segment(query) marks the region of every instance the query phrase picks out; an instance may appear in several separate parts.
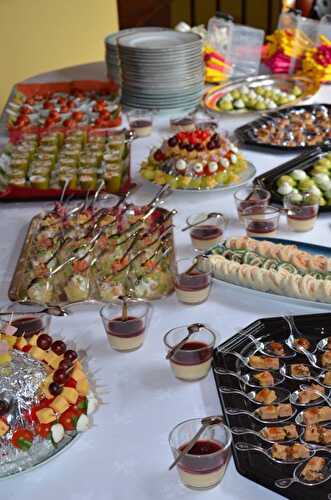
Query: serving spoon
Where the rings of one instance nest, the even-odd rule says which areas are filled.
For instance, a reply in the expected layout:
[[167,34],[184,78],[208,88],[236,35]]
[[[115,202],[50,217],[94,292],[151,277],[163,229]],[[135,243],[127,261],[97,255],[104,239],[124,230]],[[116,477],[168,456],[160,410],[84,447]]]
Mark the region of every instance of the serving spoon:
[[194,323],[196,324],[192,324],[187,327],[188,333],[182,340],[170,349],[166,355],[165,359],[171,359],[183,346],[189,339],[192,335],[193,334],[199,332],[202,328],[206,328],[204,324],[198,323]]
[[187,231],[189,229],[194,227],[207,221],[211,218],[222,218],[224,222],[225,220],[225,219],[222,213],[218,212],[210,212],[212,213],[208,213],[206,216],[195,223],[194,224],[190,224],[183,228],[182,231],[183,232]]

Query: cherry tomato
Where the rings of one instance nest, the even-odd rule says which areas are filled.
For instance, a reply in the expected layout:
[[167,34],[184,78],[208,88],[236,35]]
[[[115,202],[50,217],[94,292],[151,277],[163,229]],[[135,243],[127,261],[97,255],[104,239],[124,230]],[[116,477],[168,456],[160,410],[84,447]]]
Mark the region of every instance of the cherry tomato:
[[63,425],[64,429],[68,431],[75,430],[76,426],[76,423],[80,415],[80,412],[78,411],[73,407],[72,407],[67,410],[60,416],[59,423]]
[[29,450],[32,444],[33,439],[33,435],[32,432],[27,429],[21,428],[18,429],[13,432],[12,440],[11,441],[13,446],[17,448],[25,451]]
[[68,113],[70,111],[70,107],[67,105],[65,104],[61,106],[60,111],[62,113]]
[[48,109],[50,110],[54,109],[54,104],[52,102],[46,101],[45,102],[43,106],[44,109]]
[[68,387],[75,388],[76,386],[76,381],[71,377],[66,381],[65,386]]
[[26,104],[30,105],[34,105],[35,103],[35,99],[32,97],[31,97],[26,100]]
[[48,119],[51,119],[55,121],[59,121],[60,119],[60,113],[54,109],[52,109],[49,114],[48,117]]
[[76,121],[82,121],[85,116],[85,113],[78,111],[76,111],[72,113],[72,119]]
[[65,121],[64,119],[63,126],[68,128],[70,129],[75,128],[77,124],[75,120],[71,119],[66,119]]
[[163,152],[159,149],[155,151],[154,155],[154,159],[157,161],[162,161],[166,158],[165,157],[163,153]]
[[28,116],[24,115],[23,116],[19,116],[15,122],[15,126],[19,127],[23,127],[28,125],[30,124],[30,120]]
[[29,352],[31,350],[32,346],[31,345],[27,345],[23,347],[22,351],[25,352]]
[[83,396],[80,396],[74,406],[74,409],[79,412],[82,413],[86,413],[87,411],[87,398]]
[[50,436],[51,426],[53,424],[43,424],[37,423],[36,427],[35,428],[37,434],[42,437],[46,439]]
[[109,111],[107,110],[102,110],[104,111],[100,111],[100,118],[104,119],[102,120],[107,120],[111,119],[111,115]]

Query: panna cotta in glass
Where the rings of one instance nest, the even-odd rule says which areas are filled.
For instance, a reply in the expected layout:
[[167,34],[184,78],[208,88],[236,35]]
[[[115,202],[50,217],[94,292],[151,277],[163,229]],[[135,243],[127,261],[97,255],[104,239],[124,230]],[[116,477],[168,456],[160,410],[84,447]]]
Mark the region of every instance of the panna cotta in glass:
[[127,299],[127,315],[123,315],[123,302],[119,301],[113,302],[102,307],[100,313],[105,329],[110,346],[114,349],[120,351],[132,351],[141,347],[144,341],[146,329],[148,324],[151,311],[151,305],[144,301],[137,299]]
[[[191,381],[202,379],[207,375],[211,366],[216,338],[215,333],[207,328],[201,327],[197,332],[193,333],[190,337],[178,350],[173,353],[169,359],[170,365],[173,372],[176,377],[182,380]],[[168,353],[186,337],[188,333],[188,327],[184,326],[170,330],[164,337],[164,343]]]
[[142,110],[138,109],[136,110],[129,111],[127,115],[130,129],[134,131],[135,135],[137,138],[149,136],[152,132],[153,126],[153,112],[148,110]]
[[190,116],[186,116],[177,118],[171,118],[170,121],[170,126],[171,130],[175,133],[181,132],[182,131],[187,132],[195,130],[195,124],[193,118]]
[[[192,448],[181,458],[177,464],[177,470],[184,485],[190,488],[200,490],[209,489],[214,487],[220,483],[225,473],[231,453],[231,447],[232,438],[231,433],[228,427],[222,423],[207,427]],[[191,419],[183,422],[176,426],[171,432],[169,436],[169,442],[174,458],[177,458],[180,453],[201,428],[201,419]]]
[[180,259],[177,263],[177,269],[175,281],[175,288],[177,299],[186,304],[199,304],[207,300],[210,291],[211,283],[211,275],[209,271],[201,271],[197,264],[192,270],[192,259]]
[[242,212],[242,216],[244,220],[247,236],[252,237],[272,237],[276,235],[278,228],[279,224],[280,210],[275,207],[270,206],[264,207],[257,206],[253,205],[253,206],[247,208]]
[[202,213],[200,214],[188,217],[186,221],[188,226],[191,226],[190,230],[190,234],[193,248],[197,251],[203,252],[211,248],[216,245],[224,239],[225,220],[223,215],[220,213],[208,218],[208,213]]
[[240,222],[244,223],[243,214],[244,210],[252,206],[266,207],[269,203],[271,195],[270,192],[262,188],[255,186],[248,186],[240,189],[234,193],[234,197]]
[[10,324],[17,329],[15,335],[19,337],[24,335],[25,338],[29,338],[40,332],[48,332],[52,316],[44,312],[45,306],[41,306],[37,304],[31,304],[27,305],[17,302],[8,304],[1,309],[2,312],[8,312],[8,315],[2,313],[1,319]]
[[287,210],[287,222],[290,229],[297,232],[303,232],[310,231],[314,226],[318,216],[319,206],[318,200],[315,195],[308,193],[292,193],[284,198],[284,206]]

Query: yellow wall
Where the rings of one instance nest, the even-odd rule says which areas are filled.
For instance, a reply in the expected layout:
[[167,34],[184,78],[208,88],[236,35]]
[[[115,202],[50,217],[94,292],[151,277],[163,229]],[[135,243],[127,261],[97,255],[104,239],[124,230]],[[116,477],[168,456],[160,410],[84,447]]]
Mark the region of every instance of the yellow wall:
[[100,60],[104,58],[104,36],[118,29],[117,6],[116,0],[0,0],[0,111],[3,106],[13,84],[38,73],[63,67]]

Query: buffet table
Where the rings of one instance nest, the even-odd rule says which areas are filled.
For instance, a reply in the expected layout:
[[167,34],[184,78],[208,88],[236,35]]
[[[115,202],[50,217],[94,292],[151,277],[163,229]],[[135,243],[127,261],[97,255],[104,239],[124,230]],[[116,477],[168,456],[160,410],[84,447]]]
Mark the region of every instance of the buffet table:
[[[152,320],[143,349],[129,353],[119,353],[109,348],[97,307],[76,308],[69,318],[53,318],[53,332],[59,336],[65,331],[66,338],[74,339],[80,348],[87,351],[90,359],[89,366],[97,385],[97,389],[104,403],[95,415],[93,428],[81,437],[75,445],[45,467],[4,482],[1,487],[1,499],[6,500],[62,500],[153,500],[190,499],[194,497],[231,500],[265,500],[281,497],[247,480],[238,474],[232,461],[221,485],[213,490],[197,493],[182,486],[175,470],[167,471],[172,458],[168,442],[169,431],[178,423],[186,419],[220,413],[220,407],[212,374],[200,382],[185,383],[175,379],[166,361],[162,338],[166,331],[176,326],[197,322],[205,322],[218,332],[218,343],[258,318],[279,315],[290,311],[296,314],[319,312],[319,307],[304,308],[263,298],[257,301],[246,291],[235,293],[224,288],[221,283],[215,281],[209,300],[202,305],[190,306],[179,304],[174,295],[155,303]],[[186,216],[201,211],[222,211],[230,221],[225,235],[239,235],[245,232],[238,222],[232,190],[224,192],[174,192],[164,206],[177,209],[175,234],[177,254],[184,257],[193,255],[188,233],[181,232]],[[18,204],[1,204],[0,274],[1,282],[0,296],[2,305],[8,301],[7,291],[30,219],[49,204],[34,203]],[[142,181],[138,173],[139,164],[148,153],[150,148],[169,134],[168,117],[156,117],[153,135],[145,139],[138,139],[133,144],[133,176],[139,187],[132,197],[136,203],[142,204],[155,194],[157,187]],[[28,80],[41,82],[88,78],[99,79],[105,78],[104,62],[51,72]],[[310,242],[330,246],[330,220],[327,214],[321,214],[313,231],[309,233],[290,233],[283,219],[278,237]],[[280,153],[270,154],[245,150],[246,158],[256,166],[258,175],[289,159],[290,155]],[[220,122],[220,128],[230,131],[252,119],[252,114],[241,118],[223,117]],[[323,87],[313,102],[331,102],[329,87]]]

